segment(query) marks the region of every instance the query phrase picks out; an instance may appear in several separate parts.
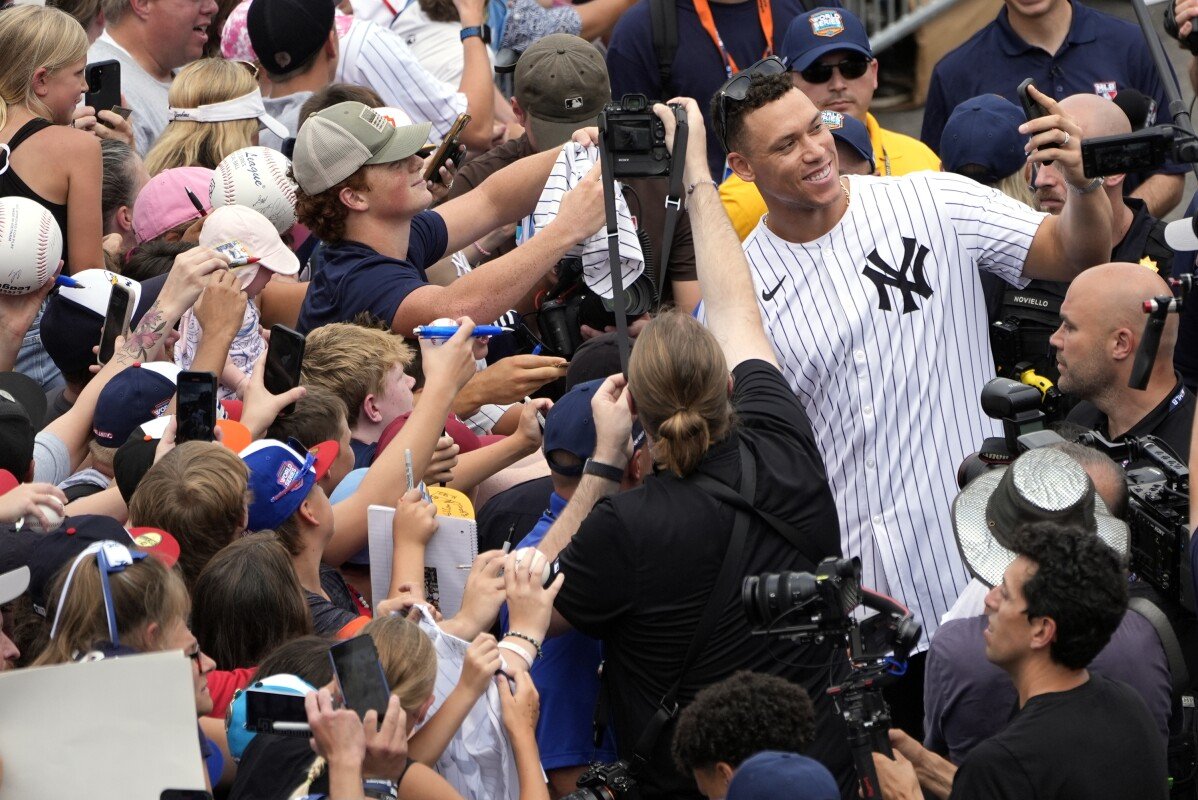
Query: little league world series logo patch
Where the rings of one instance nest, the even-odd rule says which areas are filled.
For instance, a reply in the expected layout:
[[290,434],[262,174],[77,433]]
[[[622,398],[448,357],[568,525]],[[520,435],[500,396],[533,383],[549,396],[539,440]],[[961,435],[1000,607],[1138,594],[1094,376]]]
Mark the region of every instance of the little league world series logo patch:
[[809,20],[814,35],[826,38],[834,37],[844,32],[844,22],[838,11],[829,11],[812,15]]
[[824,125],[831,130],[835,130],[843,128],[844,124],[844,118],[842,114],[838,112],[829,110],[825,110],[821,112],[821,119]]
[[294,464],[289,461],[282,463],[277,473],[276,480],[277,485],[285,489],[291,486],[299,472],[299,468]]
[[1103,81],[1094,83],[1094,90],[1097,95],[1109,100],[1114,100],[1118,93],[1117,85],[1117,81]]

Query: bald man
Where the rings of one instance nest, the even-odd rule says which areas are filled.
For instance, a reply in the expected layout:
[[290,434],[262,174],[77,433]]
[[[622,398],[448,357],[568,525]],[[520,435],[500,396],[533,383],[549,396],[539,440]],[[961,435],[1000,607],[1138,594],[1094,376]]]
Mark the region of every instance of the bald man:
[[[1164,276],[1170,275],[1173,253],[1164,240],[1164,223],[1151,215],[1142,199],[1123,196],[1124,174],[1104,177],[1103,189],[1112,206],[1112,261],[1128,261],[1148,265]],[[1074,117],[1086,138],[1130,133],[1132,129],[1126,114],[1112,101],[1096,94],[1076,94],[1059,101],[1062,111]],[[1068,196],[1064,180],[1054,166],[1042,165],[1032,173],[1030,181],[1040,210],[1056,215],[1061,213]]]
[[1145,391],[1127,387],[1146,319],[1141,304],[1152,297],[1171,294],[1167,284],[1154,271],[1133,263],[1107,263],[1082,272],[1069,287],[1060,311],[1061,324],[1049,341],[1055,349],[1060,389],[1081,400],[1070,413],[1067,419],[1116,441],[1150,434],[1161,438],[1183,462],[1188,460],[1194,411],[1194,396],[1185,389],[1173,367],[1173,355],[1177,340],[1178,318],[1170,314],[1163,330],[1155,363]]

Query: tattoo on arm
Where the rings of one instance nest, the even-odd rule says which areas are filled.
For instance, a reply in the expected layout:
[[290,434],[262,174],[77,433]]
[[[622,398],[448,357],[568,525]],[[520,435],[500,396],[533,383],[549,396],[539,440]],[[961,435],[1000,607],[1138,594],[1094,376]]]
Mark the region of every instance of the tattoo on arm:
[[122,350],[114,356],[124,367],[134,363],[155,360],[151,356],[156,356],[173,323],[161,310],[158,306],[154,305],[143,316],[139,324],[130,334]]

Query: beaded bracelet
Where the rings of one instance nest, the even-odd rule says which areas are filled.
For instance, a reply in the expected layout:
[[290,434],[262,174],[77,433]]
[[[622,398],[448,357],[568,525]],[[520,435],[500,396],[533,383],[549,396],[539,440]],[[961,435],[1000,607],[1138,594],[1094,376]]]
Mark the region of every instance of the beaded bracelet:
[[528,642],[533,645],[537,653],[536,658],[540,659],[543,655],[542,643],[536,639],[525,634],[514,631],[508,631],[505,635],[505,637],[515,637]]
[[518,654],[527,664],[530,669],[531,669],[534,660],[524,648],[507,642],[500,642],[498,645],[499,648],[505,650]]

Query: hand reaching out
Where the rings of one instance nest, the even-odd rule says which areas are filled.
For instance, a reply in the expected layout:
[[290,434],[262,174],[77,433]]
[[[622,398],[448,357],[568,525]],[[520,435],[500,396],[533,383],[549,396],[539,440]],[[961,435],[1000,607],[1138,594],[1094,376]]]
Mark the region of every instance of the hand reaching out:
[[246,293],[241,289],[239,277],[233,270],[222,270],[210,274],[205,287],[194,307],[194,313],[204,333],[211,335],[226,335],[232,338],[242,326],[248,301]]
[[400,499],[396,506],[396,511],[393,521],[393,539],[397,544],[401,542],[412,542],[426,545],[437,529],[436,508],[434,504],[425,499],[417,487],[406,492]]
[[510,619],[509,630],[518,632],[543,642],[551,620],[554,599],[564,583],[564,575],[559,574],[547,589],[542,586],[542,577],[547,560],[543,554],[535,550],[522,550],[509,554],[504,561],[504,580]]
[[527,671],[520,671],[515,676],[516,689],[514,695],[506,677],[502,675],[495,677],[499,690],[504,726],[510,736],[514,739],[524,736],[534,736],[539,716],[539,695],[531,676]]
[[500,668],[501,658],[497,640],[490,633],[480,633],[471,643],[466,652],[459,685],[469,691],[476,700],[484,693],[491,679]]
[[462,638],[471,639],[479,633],[490,628],[497,618],[500,609],[506,598],[504,578],[499,574],[504,564],[505,555],[500,549],[480,553],[475,559],[464,589],[461,608],[454,619],[463,626],[458,631]]
[[46,483],[22,483],[0,496],[0,524],[11,524],[23,519],[30,514],[39,521],[43,530],[52,530],[56,525],[51,525],[52,519],[46,515],[46,511],[55,512],[60,520],[63,515],[67,499],[64,493],[57,486]]
[[450,483],[453,479],[452,469],[457,465],[460,449],[451,436],[443,435],[439,439],[423,478],[425,484]]

